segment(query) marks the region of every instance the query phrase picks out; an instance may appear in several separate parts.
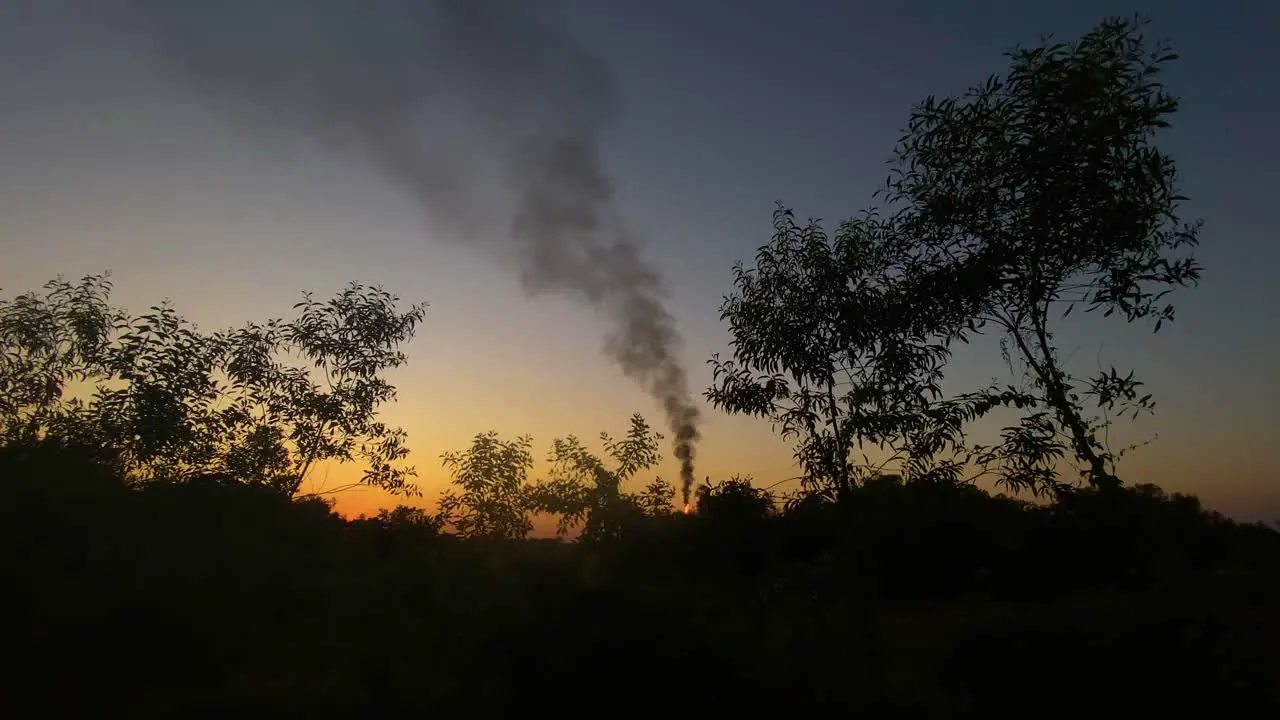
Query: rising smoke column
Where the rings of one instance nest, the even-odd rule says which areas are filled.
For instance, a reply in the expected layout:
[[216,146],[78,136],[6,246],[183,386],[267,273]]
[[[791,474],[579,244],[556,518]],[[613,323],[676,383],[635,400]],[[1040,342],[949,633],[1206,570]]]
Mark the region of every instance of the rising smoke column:
[[613,207],[614,190],[599,155],[604,133],[612,118],[614,99],[608,67],[579,48],[570,38],[526,11],[537,3],[508,0],[118,0],[112,10],[142,32],[166,69],[176,72],[250,132],[277,140],[305,139],[363,154],[383,175],[412,192],[437,237],[478,247],[515,268],[527,295],[565,294],[588,304],[610,321],[604,352],[662,405],[681,467],[683,498],[689,501],[698,418],[685,371],[675,355],[681,341],[665,302],[665,288],[655,269],[640,256],[635,239]]

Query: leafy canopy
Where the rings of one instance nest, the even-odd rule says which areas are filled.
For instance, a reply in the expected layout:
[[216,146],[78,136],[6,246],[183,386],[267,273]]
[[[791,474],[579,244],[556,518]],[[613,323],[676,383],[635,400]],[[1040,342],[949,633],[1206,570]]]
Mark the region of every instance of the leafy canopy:
[[507,539],[523,538],[532,528],[529,512],[529,474],[533,466],[532,439],[528,435],[505,441],[494,431],[475,435],[470,447],[466,451],[444,453],[442,457],[445,467],[451,472],[456,489],[446,492],[440,501],[438,525],[451,525],[457,534],[466,537],[485,537]]
[[642,517],[670,514],[676,488],[658,478],[648,484],[639,495],[622,491],[623,483],[659,463],[661,434],[654,431],[639,413],[632,415],[627,435],[616,439],[607,433],[599,435],[606,455],[612,462],[610,466],[574,435],[555,439],[548,456],[549,470],[545,478],[530,480],[533,466],[532,439],[528,435],[505,441],[494,431],[476,435],[468,450],[444,453],[443,459],[453,476],[453,488],[441,498],[438,525],[451,525],[458,535],[509,538],[522,538],[532,529],[531,512],[557,514],[559,535],[581,526],[583,540],[602,540],[619,538],[627,525]]
[[214,474],[296,495],[311,468],[324,461],[359,462],[365,467],[361,482],[398,493],[415,494],[413,468],[401,464],[407,453],[404,432],[377,420],[378,407],[396,396],[382,373],[407,362],[400,346],[410,340],[425,311],[425,304],[398,311],[396,296],[354,283],[324,303],[305,293],[293,321],[275,319],[210,334],[202,333],[165,302],[136,317],[109,305],[112,284],[106,275],[90,275],[73,284],[58,277],[42,289],[0,302],[0,441],[6,445],[55,441],[102,449],[135,481],[180,481]]
[[639,413],[631,415],[628,433],[619,440],[602,431],[600,438],[607,457],[613,461],[611,468],[599,457],[584,446],[575,435],[554,440],[549,458],[551,468],[547,477],[533,489],[533,505],[540,511],[559,515],[558,532],[562,534],[581,524],[583,540],[595,540],[619,537],[627,523],[642,515],[659,515],[670,512],[675,489],[668,483],[656,478],[638,495],[622,492],[622,485],[640,472],[656,465],[660,460],[660,445],[663,435],[655,431]]
[[[790,210],[778,207],[773,241],[758,252],[755,268],[735,267],[735,292],[726,298],[721,311],[733,334],[733,360],[714,359],[715,383],[706,396],[719,408],[767,417],[798,442],[797,454],[811,482],[842,489],[855,480],[850,451],[870,445],[901,461],[907,479],[956,481],[972,463],[1013,489],[1062,492],[1056,468],[1061,459],[1075,460],[1088,483],[1102,488],[1120,485],[1105,430],[1113,417],[1154,408],[1140,381],[1113,368],[1082,380],[1067,371],[1055,343],[1054,323],[1077,307],[1159,327],[1175,317],[1169,291],[1196,283],[1201,268],[1188,251],[1198,244],[1200,224],[1182,222],[1175,162],[1154,143],[1179,104],[1159,83],[1159,71],[1176,57],[1163,43],[1148,44],[1141,32],[1145,19],[1108,19],[1074,43],[1056,43],[1047,35],[1039,46],[1007,52],[1011,69],[958,97],[926,100],[915,108],[891,161],[893,171],[881,195],[890,213],[868,212],[828,236],[816,221],[797,225]],[[944,393],[945,370],[957,343],[965,343],[994,333],[1017,382],[953,394]],[[968,443],[965,428],[998,408],[1011,408],[1018,418],[993,446]]]

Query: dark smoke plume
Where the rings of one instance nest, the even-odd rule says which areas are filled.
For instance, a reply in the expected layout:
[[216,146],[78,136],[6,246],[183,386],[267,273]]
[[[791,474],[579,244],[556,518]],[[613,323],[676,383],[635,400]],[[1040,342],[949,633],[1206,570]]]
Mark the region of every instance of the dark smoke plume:
[[677,352],[680,342],[659,275],[638,253],[636,243],[613,208],[613,189],[600,157],[602,133],[610,123],[614,100],[608,67],[530,11],[539,3],[504,0],[123,0],[123,16],[144,33],[164,63],[250,131],[283,140],[303,138],[337,149],[355,150],[420,201],[435,238],[479,247],[516,268],[526,294],[563,293],[587,302],[612,324],[604,349],[626,375],[643,386],[662,406],[682,468],[684,500],[689,499],[698,417]]

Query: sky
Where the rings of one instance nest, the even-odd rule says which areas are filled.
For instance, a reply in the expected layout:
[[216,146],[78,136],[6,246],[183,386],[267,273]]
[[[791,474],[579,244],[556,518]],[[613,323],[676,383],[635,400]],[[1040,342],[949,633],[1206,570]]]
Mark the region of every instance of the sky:
[[[1122,477],[1199,495],[1208,506],[1242,519],[1280,519],[1280,450],[1271,411],[1280,404],[1280,316],[1270,209],[1280,161],[1270,130],[1280,106],[1279,51],[1272,35],[1280,23],[1280,7],[1262,0],[1036,3],[991,0],[875,3],[828,0],[545,0],[536,11],[609,68],[616,104],[602,139],[601,162],[617,189],[616,207],[668,289],[667,306],[685,340],[678,350],[696,397],[711,383],[709,356],[727,350],[728,333],[717,317],[721,298],[732,289],[731,266],[769,241],[775,200],[831,225],[867,207],[912,104],[931,94],[954,95],[1006,67],[1002,51],[1048,32],[1074,39],[1105,16],[1143,11],[1182,56],[1165,78],[1184,104],[1163,144],[1179,162],[1189,215],[1206,220],[1199,257],[1206,270],[1200,287],[1180,292],[1177,321],[1157,335],[1118,322],[1073,324],[1065,330],[1073,366],[1087,373],[1102,362],[1135,367],[1157,399],[1157,414],[1116,431],[1121,438],[1152,442],[1121,462]],[[10,0],[0,6],[0,285],[7,297],[55,278],[111,270],[118,304],[138,311],[166,297],[200,327],[217,328],[286,314],[303,290],[329,295],[351,281],[382,285],[406,301],[431,304],[404,366],[391,374],[400,399],[383,417],[406,428],[427,503],[447,485],[438,455],[465,448],[473,434],[493,429],[508,437],[529,432],[542,454],[555,436],[625,432],[632,411],[662,424],[656,402],[600,351],[608,320],[562,294],[530,298],[509,268],[465,243],[442,241],[415,196],[348,147],[256,134],[161,61],[116,14],[120,1]],[[697,477],[748,473],[770,486],[799,474],[788,448],[763,421],[729,417],[704,407]],[[284,3],[300,22],[252,28],[253,18],[218,18],[222,4],[208,2],[201,21],[258,34],[285,49],[324,20],[301,2]],[[1001,370],[989,348],[957,359],[952,379],[980,384]],[[353,491],[337,498],[342,512],[371,512],[397,501],[377,491]],[[353,470],[327,469],[311,478],[312,487],[340,484]],[[669,457],[657,471],[674,481],[678,467]]]

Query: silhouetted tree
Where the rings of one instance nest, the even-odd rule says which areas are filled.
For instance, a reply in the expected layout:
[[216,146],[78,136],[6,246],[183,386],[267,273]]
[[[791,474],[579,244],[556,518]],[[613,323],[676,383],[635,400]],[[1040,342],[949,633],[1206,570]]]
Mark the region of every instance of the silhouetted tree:
[[[1153,318],[1155,330],[1174,316],[1165,296],[1174,287],[1195,283],[1200,267],[1182,251],[1197,244],[1199,225],[1179,222],[1175,162],[1152,143],[1178,105],[1157,80],[1158,70],[1175,57],[1162,43],[1149,48],[1140,31],[1143,21],[1112,19],[1070,44],[1051,43],[1010,52],[1011,69],[958,98],[928,99],[914,109],[883,196],[895,212],[884,220],[873,213],[843,224],[833,241],[813,221],[800,228],[786,209],[775,214],[776,238],[757,255],[757,270],[737,270],[737,293],[726,300],[722,313],[734,333],[734,362],[716,362],[717,385],[708,396],[720,408],[766,416],[805,439],[800,456],[811,472],[843,478],[848,448],[865,441],[904,454],[906,478],[959,477],[970,459],[1014,489],[1058,491],[1057,460],[1074,457],[1091,486],[1116,487],[1115,458],[1100,431],[1118,413],[1150,411],[1152,404],[1132,375],[1111,369],[1082,383],[1065,369],[1055,346],[1050,316],[1079,306],[1134,321]],[[998,329],[1007,362],[1024,383],[943,396],[943,371],[955,345]],[[1026,411],[995,446],[965,446],[964,426],[1002,406]],[[1087,399],[1102,417],[1089,415]]]
[[773,515],[776,509],[774,499],[768,491],[755,487],[750,476],[735,475],[723,481],[713,484],[709,482],[698,488],[697,499],[697,511],[700,516],[715,519],[723,518],[750,522],[763,520]]
[[64,398],[68,384],[90,383],[107,375],[108,351],[112,336],[127,320],[127,315],[109,305],[110,281],[104,276],[87,276],[75,285],[60,278],[44,284],[42,293],[28,292],[9,300],[0,300],[0,344],[4,348],[0,360],[0,437],[7,443],[32,443],[47,437],[69,438],[92,434],[86,423],[76,422],[86,410],[82,398]]
[[[361,483],[415,496],[419,492],[407,480],[415,475],[413,468],[398,465],[409,454],[404,431],[376,420],[378,406],[395,399],[396,389],[384,378],[385,371],[403,366],[408,359],[399,347],[410,340],[425,314],[426,304],[415,304],[402,313],[396,309],[399,298],[382,289],[353,283],[331,299],[320,303],[309,293],[294,307],[300,314],[293,320],[253,324],[219,335],[234,404],[223,412],[243,428],[235,456],[240,465],[228,471],[258,472],[289,457],[288,490],[295,493],[309,469],[321,461],[360,462],[364,467]],[[292,355],[305,363],[301,368],[281,361]],[[249,419],[261,413],[269,423]]]
[[[659,461],[661,434],[654,431],[639,413],[631,415],[628,433],[618,440],[603,431],[600,436],[605,452],[613,462],[613,468],[607,467],[602,459],[586,448],[576,436],[555,439],[549,458],[552,466],[548,477],[536,484],[533,495],[535,505],[539,510],[559,515],[558,532],[564,534],[577,525],[582,524],[582,539],[597,540],[618,537],[625,525],[645,513],[658,514],[663,506],[664,483],[655,479],[640,496],[622,491],[622,484],[643,470],[653,467]],[[670,496],[664,501],[670,505]]]
[[434,534],[440,530],[440,523],[438,517],[429,513],[423,508],[399,505],[390,510],[382,509],[374,516],[373,521],[389,529],[411,528],[418,529]]
[[657,517],[668,515],[675,511],[674,500],[677,491],[672,484],[660,478],[656,478],[645,486],[644,490],[636,495],[636,501],[647,515]]
[[439,501],[438,524],[452,526],[457,534],[465,537],[522,538],[532,529],[529,474],[533,464],[531,436],[522,436],[512,440],[504,440],[494,431],[476,435],[468,449],[460,452],[447,452],[442,455],[444,465],[452,473],[452,482],[460,491],[447,491]]
[[[913,313],[901,318],[895,297],[903,247],[874,215],[843,223],[833,239],[814,221],[798,226],[791,211],[780,207],[774,214],[775,233],[771,242],[757,252],[755,269],[735,264],[735,292],[724,299],[720,317],[730,324],[732,360],[712,356],[714,385],[704,394],[713,405],[731,413],[743,413],[768,419],[785,439],[793,440],[805,490],[842,497],[883,463],[872,463],[865,451],[876,450],[895,458],[907,454],[913,478],[956,473],[960,463],[936,465],[933,457],[944,450],[960,451],[952,432],[960,408],[945,408],[932,401],[941,395],[942,368],[947,358],[946,348],[924,341],[934,322],[925,314]],[[862,449],[864,463],[854,464],[851,455]]]
[[[979,449],[978,459],[1015,487],[1053,486],[1051,460],[1070,454],[1083,465],[1082,475],[1092,486],[1115,487],[1114,456],[1099,434],[1111,414],[1152,410],[1152,403],[1133,376],[1111,369],[1081,383],[1065,369],[1054,343],[1051,314],[1067,315],[1077,306],[1134,321],[1153,318],[1156,331],[1175,314],[1165,297],[1174,287],[1194,284],[1201,274],[1195,259],[1178,251],[1198,245],[1199,223],[1181,223],[1175,162],[1154,144],[1155,135],[1178,109],[1178,100],[1166,92],[1157,73],[1177,56],[1163,43],[1148,44],[1141,32],[1145,20],[1108,19],[1075,43],[1053,43],[1050,36],[1038,47],[1011,52],[1012,66],[1006,78],[993,77],[960,99],[928,100],[913,113],[909,131],[897,150],[897,168],[886,193],[890,202],[906,204],[895,229],[909,240],[913,259],[903,301],[933,304],[924,311],[952,317],[946,342],[993,327],[1002,333],[1002,351],[1018,362],[1035,402],[1020,424],[1006,429],[1002,445]],[[1084,405],[1089,397],[1102,418],[1091,418]]]
[[307,295],[296,307],[300,316],[289,322],[277,319],[224,332],[202,334],[166,302],[135,318],[109,305],[110,281],[104,276],[87,276],[76,285],[60,279],[45,284],[43,293],[30,292],[0,303],[0,395],[0,443],[28,443],[54,438],[111,450],[132,481],[170,481],[213,473],[295,494],[312,466],[322,461],[361,462],[365,467],[361,482],[395,492],[414,494],[413,469],[398,464],[407,455],[404,432],[376,420],[378,406],[395,397],[395,390],[381,375],[407,361],[399,346],[410,339],[426,308],[420,304],[400,313],[395,295],[353,284],[326,303]]

